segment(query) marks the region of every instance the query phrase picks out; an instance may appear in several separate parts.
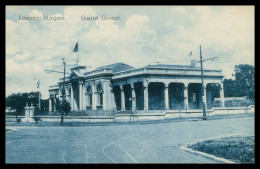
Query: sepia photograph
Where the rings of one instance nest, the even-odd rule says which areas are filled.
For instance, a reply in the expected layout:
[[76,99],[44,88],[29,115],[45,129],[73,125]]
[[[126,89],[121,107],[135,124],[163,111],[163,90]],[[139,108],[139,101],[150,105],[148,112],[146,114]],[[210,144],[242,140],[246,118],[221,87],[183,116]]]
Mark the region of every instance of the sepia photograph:
[[19,5],[5,5],[5,144],[5,164],[180,164],[255,164],[255,5],[228,6],[170,5],[146,6],[111,6]]

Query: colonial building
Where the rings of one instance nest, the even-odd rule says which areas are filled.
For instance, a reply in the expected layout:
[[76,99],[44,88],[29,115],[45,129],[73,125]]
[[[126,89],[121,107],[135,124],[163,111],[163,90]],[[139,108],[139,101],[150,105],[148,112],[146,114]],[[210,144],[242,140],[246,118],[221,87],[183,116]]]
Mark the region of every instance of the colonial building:
[[86,66],[80,66],[78,65],[72,68],[69,76],[65,78],[65,83],[63,84],[63,78],[61,78],[57,85],[51,86],[49,88],[50,100],[50,111],[54,109],[54,98],[62,99],[62,96],[71,103],[72,110],[76,111],[81,110],[86,111],[90,110],[119,111],[150,112],[154,110],[168,110],[181,109],[185,110],[201,108],[203,98],[208,108],[210,108],[211,103],[215,96],[216,97],[220,98],[220,105],[224,106],[223,76],[221,70],[214,70],[204,69],[204,87],[203,91],[205,97],[202,97],[201,82],[201,71],[200,67],[197,67],[195,62],[192,60],[190,65],[176,65],[160,64],[150,65],[140,68],[135,68],[129,65],[122,63],[117,63],[100,67],[92,71],[85,71]]

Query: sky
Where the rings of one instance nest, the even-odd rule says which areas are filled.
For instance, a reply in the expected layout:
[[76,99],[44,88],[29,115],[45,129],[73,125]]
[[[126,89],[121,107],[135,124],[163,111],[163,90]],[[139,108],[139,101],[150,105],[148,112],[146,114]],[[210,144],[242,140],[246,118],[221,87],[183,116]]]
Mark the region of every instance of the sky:
[[[57,84],[58,80],[64,76],[60,73],[48,73],[43,70],[48,70],[63,71],[62,57],[66,59],[66,72],[70,73],[69,68],[75,64],[78,56],[80,65],[87,66],[86,72],[92,70],[98,67],[119,62],[125,63],[137,68],[151,64],[162,63],[184,65],[189,65],[191,60],[200,60],[200,53],[199,49],[201,45],[203,59],[218,57],[213,61],[207,61],[203,62],[204,68],[222,70],[225,78],[233,78],[234,69],[235,65],[244,64],[249,64],[255,66],[255,29],[254,6],[6,6],[6,60],[6,96],[15,93],[31,92],[40,90],[42,99],[48,99],[48,86]],[[43,18],[47,17],[63,17],[65,20],[47,20]],[[101,20],[102,16],[109,17],[120,18],[117,20]],[[42,20],[25,20],[26,17],[40,17]],[[83,20],[84,17],[98,17],[98,20]],[[77,41],[79,46],[77,55],[73,50]],[[37,88],[37,83],[40,79],[40,89]],[[191,51],[193,55],[189,55]]]

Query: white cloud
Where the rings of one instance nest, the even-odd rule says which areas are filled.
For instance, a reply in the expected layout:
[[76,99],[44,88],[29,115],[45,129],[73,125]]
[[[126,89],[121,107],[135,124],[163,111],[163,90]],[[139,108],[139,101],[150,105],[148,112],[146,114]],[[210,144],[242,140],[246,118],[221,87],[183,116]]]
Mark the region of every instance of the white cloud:
[[14,43],[16,39],[15,32],[17,27],[17,23],[12,21],[8,19],[6,19],[6,38],[7,36],[6,41],[6,52],[8,55],[12,55],[19,51],[19,48],[16,47]]
[[150,28],[149,25],[149,19],[147,16],[143,15],[132,15],[134,16],[130,16],[126,22],[125,27],[124,34],[125,38],[133,42],[135,42],[139,44],[142,44],[149,43],[155,40],[156,36],[156,31]]
[[[159,49],[161,53],[166,55],[171,53],[177,58],[189,59],[188,54],[189,51],[193,51],[193,55],[196,55],[197,59],[199,59],[199,45],[202,44],[203,53],[205,58],[214,57],[212,54],[221,58],[224,63],[227,60],[231,61],[232,60],[234,64],[239,63],[241,59],[254,60],[254,55],[252,51],[254,51],[254,11],[253,7],[219,7],[197,6],[191,7],[172,7],[172,15],[175,24],[172,24],[172,31],[161,38]],[[224,65],[219,65],[222,67],[215,67],[213,68],[224,69]],[[213,53],[209,53],[212,55],[205,55],[209,51],[216,51]]]
[[[94,6],[72,6],[65,7],[63,12],[52,14],[36,9],[28,10],[28,8],[24,9],[29,16],[41,16],[45,15],[59,17],[63,16],[66,20],[64,21],[45,21],[35,22],[6,19],[6,72],[8,84],[8,92],[14,87],[18,92],[33,84],[21,79],[22,85],[12,84],[14,77],[27,77],[29,81],[35,76],[39,76],[42,80],[42,89],[48,98],[48,85],[53,85],[60,78],[59,74],[55,74],[49,75],[44,72],[44,68],[56,65],[61,65],[61,59],[66,56],[73,61],[73,55],[72,51],[77,41],[79,42],[79,52],[80,64],[96,67],[117,62],[123,62],[128,63],[134,66],[146,65],[156,61],[170,61],[185,60],[189,61],[188,53],[193,50],[193,58],[199,59],[199,44],[202,44],[203,53],[203,57],[207,58],[218,56],[220,61],[212,63],[207,63],[209,67],[223,69],[225,75],[232,74],[234,65],[242,62],[243,63],[254,64],[254,7],[224,7],[190,6],[172,7],[171,13],[165,13],[161,20],[153,18],[158,16],[154,15],[153,11],[146,10],[146,12],[138,11],[133,15],[124,14],[124,9],[118,9],[118,13],[120,13],[125,20],[117,21],[108,20],[90,21],[83,21],[80,19],[81,15],[90,16],[101,16],[105,13],[98,13]],[[160,10],[165,9],[160,6]],[[159,23],[154,23],[155,19]]]
[[12,46],[6,46],[6,54],[8,55],[12,55],[18,52],[17,48]]
[[32,57],[32,55],[27,51],[24,52],[20,54],[16,54],[15,56],[15,60],[16,59],[19,61],[23,61],[28,59]]
[[10,75],[18,73],[21,71],[21,67],[17,62],[12,59],[7,58],[6,61],[6,74]]
[[143,25],[148,24],[149,22],[149,18],[147,16],[143,15],[133,15],[131,16],[130,16],[126,22],[126,27],[129,27],[134,29],[137,30],[139,29],[140,24]]
[[[113,21],[105,21],[99,20],[93,25],[89,31],[83,32],[81,37],[79,40],[79,46],[80,50],[79,52],[81,63],[92,64],[92,66],[98,65],[101,66],[107,64],[111,64],[117,62],[125,62],[129,63],[134,62],[143,62],[143,61],[147,54],[143,50],[143,48],[150,45],[155,41],[156,37],[156,31],[152,29],[149,25],[149,18],[144,15],[134,15],[127,18],[124,26],[120,27]],[[97,58],[101,59],[97,63]]]
[[34,8],[31,12],[30,11],[28,16],[33,17],[43,17],[43,13],[35,9]]
[[[52,15],[47,15],[57,17],[64,16],[65,21],[45,21],[35,22],[23,20],[11,21],[10,19],[6,19],[6,51],[7,55],[6,66],[6,72],[9,91],[10,87],[14,89],[24,91],[26,85],[31,86],[32,84],[26,81],[26,78],[20,78],[26,76],[30,82],[35,76],[43,77],[42,83],[45,83],[44,96],[48,98],[48,86],[56,83],[59,77],[58,75],[54,75],[46,77],[45,68],[54,65],[60,64],[60,59],[66,55],[70,55],[73,48],[71,45],[75,45],[73,41],[76,41],[79,37],[79,33],[82,27],[87,28],[87,23],[82,22],[79,17],[83,14],[88,15],[95,15],[94,10],[90,7],[67,7],[64,11],[64,15],[59,13]],[[43,16],[43,12],[35,9],[28,12],[28,16]],[[17,85],[16,81],[19,79],[22,85]],[[16,84],[11,85],[11,81]]]

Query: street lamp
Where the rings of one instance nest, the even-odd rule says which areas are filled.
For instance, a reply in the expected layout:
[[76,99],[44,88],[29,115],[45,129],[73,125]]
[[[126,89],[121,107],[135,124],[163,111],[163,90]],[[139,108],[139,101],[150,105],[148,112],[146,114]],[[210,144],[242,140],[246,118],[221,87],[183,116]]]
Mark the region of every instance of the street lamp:
[[201,79],[202,83],[201,92],[202,97],[203,109],[203,120],[206,120],[207,119],[206,114],[206,109],[204,99],[205,95],[204,97],[204,87],[203,72],[203,68],[202,61],[203,63],[202,59],[201,46],[200,44],[200,56],[201,70]]
[[210,60],[212,61],[216,59],[217,58],[219,57],[215,57],[203,60],[202,59],[201,44],[200,46],[200,56],[201,70],[201,79],[202,83],[201,92],[202,97],[203,109],[203,120],[206,120],[207,119],[206,114],[206,104],[204,100],[205,99],[203,98],[207,96],[204,96],[204,85],[203,74],[203,64],[201,64],[205,61]]
[[[66,66],[65,57],[61,60],[63,60],[64,67],[64,71],[63,72],[59,71],[51,70],[43,70],[46,71],[48,73],[54,72],[57,73],[63,73],[64,74],[63,83],[62,97],[62,101],[66,100],[65,99],[65,95],[64,97],[65,91],[63,93],[63,90],[65,90],[65,74],[69,74],[71,73],[66,73]],[[61,123],[59,124],[63,125],[63,116],[64,114],[63,113],[65,112],[61,111]],[[56,99],[56,95],[55,93],[55,97]],[[55,106],[54,107],[55,109]]]
[[[131,118],[134,112],[133,107],[133,101],[135,101],[135,97],[130,97],[129,100],[130,101],[132,102],[132,107],[130,117],[130,124],[131,122]],[[135,109],[135,108],[134,107],[134,109]]]
[[[63,83],[62,98],[62,104],[63,104],[65,100],[65,95],[64,97],[65,91],[64,93],[65,87],[65,79],[66,65],[65,58],[61,59],[63,60],[64,68],[64,74]],[[64,120],[63,113],[64,113],[62,109],[61,112],[61,123],[59,124],[63,125],[63,118]]]

